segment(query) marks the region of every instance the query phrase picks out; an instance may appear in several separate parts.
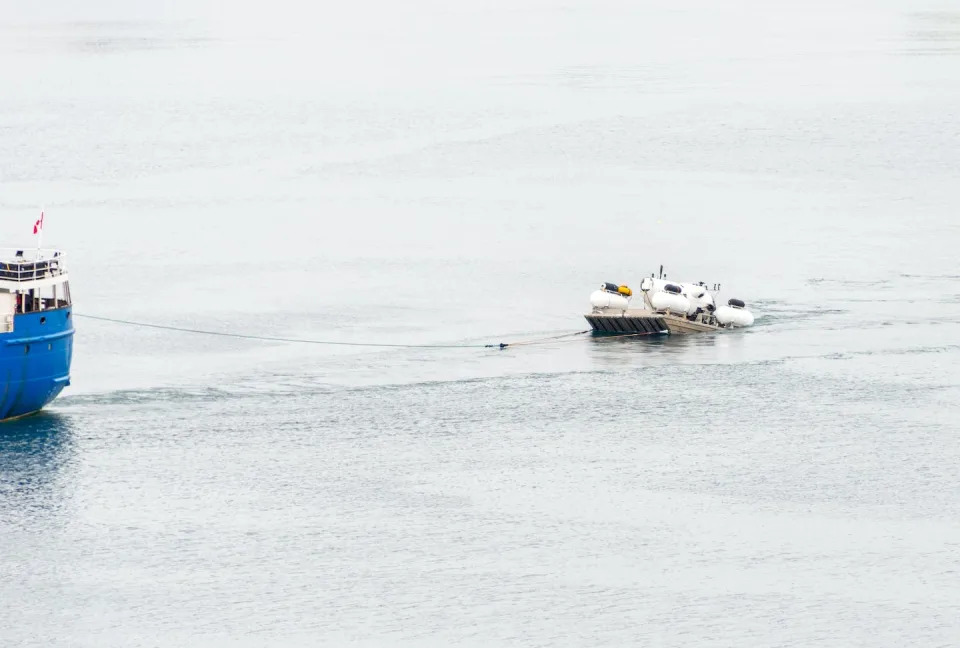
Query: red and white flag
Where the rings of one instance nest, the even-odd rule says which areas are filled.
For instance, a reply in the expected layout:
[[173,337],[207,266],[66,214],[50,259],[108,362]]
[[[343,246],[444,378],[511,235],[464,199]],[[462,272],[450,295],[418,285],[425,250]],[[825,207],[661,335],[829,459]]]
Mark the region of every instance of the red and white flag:
[[35,222],[33,230],[33,234],[36,235],[42,232],[44,216],[44,212],[41,210],[41,217]]

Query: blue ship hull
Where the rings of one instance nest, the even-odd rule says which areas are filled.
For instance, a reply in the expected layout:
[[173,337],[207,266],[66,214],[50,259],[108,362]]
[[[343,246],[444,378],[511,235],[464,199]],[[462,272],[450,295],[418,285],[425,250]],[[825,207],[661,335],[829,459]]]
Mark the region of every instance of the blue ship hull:
[[74,332],[70,307],[14,315],[14,332],[0,334],[0,420],[22,416],[38,411],[48,404],[69,384]]

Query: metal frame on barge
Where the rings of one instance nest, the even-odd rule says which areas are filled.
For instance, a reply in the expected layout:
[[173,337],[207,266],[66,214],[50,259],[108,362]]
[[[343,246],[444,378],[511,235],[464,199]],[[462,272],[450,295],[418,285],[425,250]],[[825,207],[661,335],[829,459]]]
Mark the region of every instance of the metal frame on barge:
[[599,333],[649,335],[674,333],[679,334],[720,330],[719,326],[695,320],[691,320],[684,316],[680,316],[667,312],[660,312],[643,309],[628,309],[618,313],[608,313],[597,311],[587,314],[585,318],[595,332]]

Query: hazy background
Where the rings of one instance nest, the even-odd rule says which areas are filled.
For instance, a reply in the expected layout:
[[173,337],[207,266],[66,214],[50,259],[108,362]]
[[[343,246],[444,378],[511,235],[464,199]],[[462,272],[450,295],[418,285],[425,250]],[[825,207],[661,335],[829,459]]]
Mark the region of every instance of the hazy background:
[[0,637],[5,645],[579,645],[947,645],[960,642],[960,487],[956,435],[960,414],[958,243],[960,239],[960,11],[950,2],[669,2],[297,3],[0,2],[0,233],[6,246],[28,246],[40,204],[46,207],[46,242],[68,252],[76,313],[253,334],[347,341],[484,344],[581,331],[589,293],[601,281],[634,283],[663,263],[672,278],[724,284],[723,298],[744,298],[759,318],[748,332],[653,341],[586,339],[505,350],[375,350],[251,342],[130,328],[78,318],[72,385],[44,415],[0,428]]

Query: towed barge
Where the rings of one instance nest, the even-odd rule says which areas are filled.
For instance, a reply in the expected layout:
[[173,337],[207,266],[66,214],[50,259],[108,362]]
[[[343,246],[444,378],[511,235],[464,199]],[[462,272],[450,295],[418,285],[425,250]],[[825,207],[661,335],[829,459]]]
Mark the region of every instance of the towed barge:
[[641,282],[642,307],[630,308],[634,293],[627,285],[605,283],[589,297],[593,310],[584,316],[594,332],[599,334],[642,335],[682,334],[717,331],[753,325],[754,317],[741,299],[729,299],[726,305],[716,307],[721,284],[710,287],[705,283],[678,283],[666,281],[661,268],[660,277],[649,276]]

